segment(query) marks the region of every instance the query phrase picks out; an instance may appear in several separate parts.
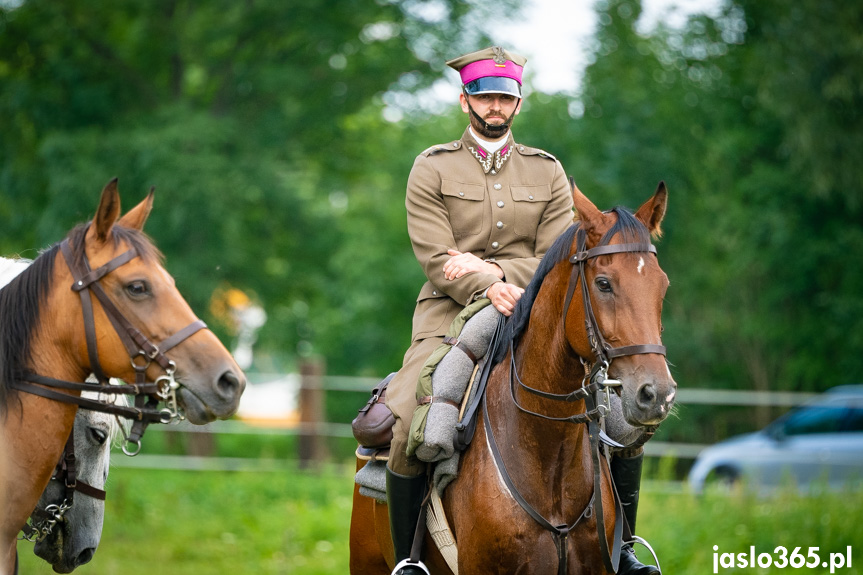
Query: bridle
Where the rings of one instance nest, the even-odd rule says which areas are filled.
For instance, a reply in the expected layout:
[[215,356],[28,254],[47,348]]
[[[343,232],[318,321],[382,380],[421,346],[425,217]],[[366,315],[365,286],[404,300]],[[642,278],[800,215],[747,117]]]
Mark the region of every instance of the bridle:
[[[585,327],[595,358],[592,366],[582,358],[586,371],[581,387],[567,394],[554,394],[530,387],[520,380],[516,364],[514,343],[510,341],[510,384],[511,398],[518,409],[526,414],[550,421],[583,424],[587,424],[593,471],[593,494],[587,506],[575,521],[568,525],[553,525],[530,505],[519,492],[507,471],[501,454],[494,437],[488,413],[487,400],[483,401],[484,425],[495,464],[514,499],[537,523],[553,535],[558,556],[558,575],[564,575],[567,570],[567,554],[566,541],[569,533],[583,520],[595,515],[599,542],[606,570],[617,573],[624,530],[624,524],[620,499],[614,487],[612,493],[615,504],[615,524],[613,547],[610,551],[605,535],[604,516],[602,501],[600,461],[606,445],[618,448],[626,447],[608,437],[602,429],[602,420],[610,409],[609,396],[611,387],[620,386],[621,381],[608,378],[608,370],[614,358],[642,354],[666,354],[665,346],[654,344],[642,344],[612,348],[601,334],[591,303],[586,273],[586,262],[597,257],[622,253],[656,253],[656,247],[649,242],[606,245],[587,249],[587,233],[582,227],[576,231],[576,251],[568,260],[573,266],[564,303],[563,314],[564,330],[571,301],[577,284],[581,283],[585,318]],[[522,406],[517,399],[516,384],[526,391],[552,401],[569,402],[585,401],[585,412],[567,417],[554,417],[532,411]],[[652,436],[655,427],[647,432]],[[627,526],[627,539],[631,537]],[[602,401],[602,393],[607,397]]]
[[106,492],[85,482],[78,477],[74,445],[74,425],[72,430],[59,460],[51,477],[51,481],[62,481],[64,486],[62,502],[49,504],[43,509],[36,507],[30,517],[30,523],[25,524],[22,529],[23,535],[21,539],[31,542],[39,542],[43,540],[52,532],[55,525],[62,520],[67,512],[71,509],[74,502],[74,495],[77,490],[82,494],[102,501],[106,500]]
[[[105,276],[139,256],[137,249],[133,247],[96,269],[91,269],[82,241],[75,252],[67,239],[60,244],[61,252],[74,280],[71,289],[80,295],[87,349],[91,369],[99,383],[71,382],[26,372],[10,383],[11,388],[57,401],[74,404],[83,409],[105,413],[132,420],[130,433],[123,431],[124,439],[122,450],[126,455],[133,456],[140,452],[142,437],[149,423],[165,423],[185,419],[177,403],[176,392],[180,384],[175,380],[176,364],[164,354],[207,326],[199,318],[156,345],[127,319],[106,293],[100,283]],[[96,297],[128,352],[135,375],[135,382],[122,385],[111,385],[98,359],[97,338],[91,293]],[[33,515],[44,515],[40,538],[44,538],[72,504],[72,493],[76,490],[91,496],[104,499],[104,492],[77,480],[74,450],[74,426],[54,475],[62,477],[67,487],[67,497],[63,504],[50,506],[44,511],[37,509]],[[135,406],[116,405],[112,402],[81,397],[60,392],[54,389],[92,392],[108,395],[122,394],[135,396]],[[154,361],[166,372],[154,382],[147,382],[146,371]],[[157,408],[161,401],[165,402],[166,408]]]

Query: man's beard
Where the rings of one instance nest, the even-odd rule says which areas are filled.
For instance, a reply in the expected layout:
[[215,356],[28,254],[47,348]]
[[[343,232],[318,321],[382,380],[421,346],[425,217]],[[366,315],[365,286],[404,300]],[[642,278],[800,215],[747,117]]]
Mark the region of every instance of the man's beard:
[[[486,128],[474,115],[470,114],[470,124],[474,131],[479,135],[492,140],[496,140],[504,136],[508,133],[514,119],[515,111],[509,118],[504,118],[504,122],[502,123],[508,126],[503,130],[498,130],[496,131]],[[485,119],[485,122],[490,124],[488,114]]]

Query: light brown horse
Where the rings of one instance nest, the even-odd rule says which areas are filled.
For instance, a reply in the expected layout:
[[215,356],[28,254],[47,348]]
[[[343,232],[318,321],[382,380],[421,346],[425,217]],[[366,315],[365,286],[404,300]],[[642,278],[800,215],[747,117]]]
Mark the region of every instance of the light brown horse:
[[[0,291],[0,575],[14,574],[16,562],[16,537],[43,492],[73,426],[77,405],[14,389],[26,379],[58,380],[64,382],[83,382],[91,372],[130,381],[155,381],[166,375],[165,364],[180,387],[175,391],[178,403],[192,423],[199,424],[231,416],[237,409],[246,378],[231,356],[212,332],[204,328],[176,288],[173,279],[162,266],[160,253],[141,231],[153,205],[153,193],[121,218],[120,199],[115,179],[105,187],[93,221],[72,230],[64,241],[43,252],[30,266]],[[79,292],[91,283],[100,285],[108,303],[92,297],[92,328],[85,328],[87,313]],[[118,316],[107,311],[111,304],[127,323],[126,330],[115,326]],[[128,349],[131,332],[136,342],[147,349],[134,354]],[[81,392],[57,389],[52,392],[78,396]],[[83,277],[71,269],[93,269]],[[169,360],[158,350],[158,344],[169,350]]]
[[[615,534],[615,503],[606,459],[594,456],[589,430],[598,410],[589,397],[566,403],[560,397],[573,393],[599,373],[622,382],[618,390],[627,422],[635,426],[655,426],[667,416],[674,400],[676,385],[667,366],[661,340],[661,309],[668,282],[649,243],[651,234],[658,237],[667,202],[666,186],[662,182],[656,192],[634,215],[621,208],[602,213],[573,185],[573,194],[580,221],[561,236],[545,256],[507,325],[504,344],[486,387],[487,421],[478,422],[474,439],[462,457],[458,477],[447,488],[442,502],[458,547],[459,575],[500,574],[607,573],[600,537],[611,551]],[[355,491],[351,528],[351,574],[388,574],[394,566],[386,506]],[[428,536],[424,559],[432,574],[451,573]],[[564,526],[557,534],[543,526],[517,501],[518,497],[553,528]],[[588,330],[599,332],[589,338]]]

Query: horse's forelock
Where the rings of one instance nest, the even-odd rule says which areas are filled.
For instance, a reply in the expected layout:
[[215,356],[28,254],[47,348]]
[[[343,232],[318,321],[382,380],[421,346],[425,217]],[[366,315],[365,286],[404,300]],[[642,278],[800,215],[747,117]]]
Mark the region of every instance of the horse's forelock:
[[621,235],[622,242],[627,243],[650,243],[650,233],[646,226],[640,221],[626,208],[618,206],[607,212],[617,214],[617,220],[613,226],[603,235],[598,245],[607,245],[615,235]]
[[[116,225],[111,230],[111,236],[115,249],[123,243],[135,249],[138,255],[146,262],[163,263],[164,257],[149,237],[143,231]],[[70,231],[66,238],[72,246],[76,263],[80,266],[84,257],[84,251],[82,247],[91,222],[76,226]]]

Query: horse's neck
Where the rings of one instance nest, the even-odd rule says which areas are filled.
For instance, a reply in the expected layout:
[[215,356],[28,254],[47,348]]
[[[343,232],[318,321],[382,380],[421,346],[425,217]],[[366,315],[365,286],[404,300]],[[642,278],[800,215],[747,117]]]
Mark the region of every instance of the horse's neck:
[[558,325],[558,329],[545,329],[527,330],[515,350],[515,365],[511,365],[509,354],[496,371],[496,381],[491,392],[490,410],[495,411],[491,420],[496,421],[495,434],[501,436],[499,443],[509,446],[505,449],[511,453],[504,458],[517,457],[528,466],[542,467],[546,472],[546,480],[553,476],[559,479],[567,476],[575,469],[579,469],[588,456],[585,425],[555,422],[523,412],[512,400],[510,388],[515,388],[515,396],[519,405],[527,410],[552,417],[567,417],[584,410],[584,401],[567,402],[544,399],[524,389],[514,379],[514,371],[524,385],[540,391],[564,395],[580,386],[584,371],[578,358],[571,351]]

